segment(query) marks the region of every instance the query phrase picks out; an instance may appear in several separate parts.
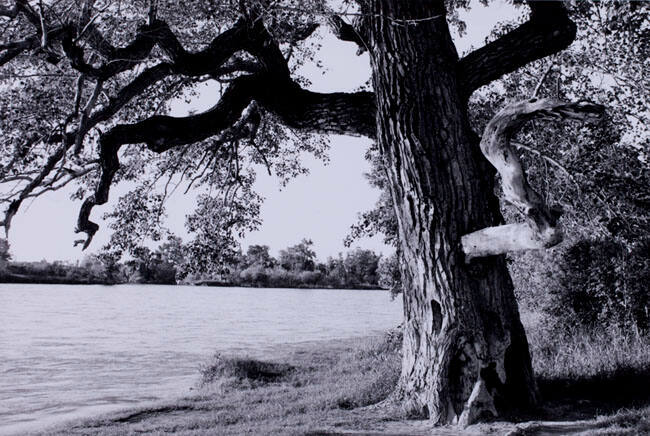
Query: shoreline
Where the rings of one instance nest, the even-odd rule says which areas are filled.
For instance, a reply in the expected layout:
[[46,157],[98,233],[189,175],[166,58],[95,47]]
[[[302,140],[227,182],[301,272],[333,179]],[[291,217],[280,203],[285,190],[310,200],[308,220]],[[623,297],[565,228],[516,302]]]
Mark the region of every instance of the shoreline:
[[[185,394],[178,394],[174,396],[130,404],[128,401],[100,406],[93,405],[80,407],[78,411],[67,417],[49,416],[37,421],[13,424],[4,428],[0,427],[0,435],[4,436],[33,435],[47,435],[56,434],[61,436],[69,434],[74,434],[81,429],[86,429],[79,434],[88,434],[89,429],[95,428],[97,422],[122,422],[125,416],[147,413],[152,410],[175,410],[175,404],[181,401],[190,401],[203,398],[206,393],[212,391],[212,386],[201,386],[201,374],[198,369],[193,377],[193,382],[183,388]],[[254,351],[242,352],[233,351],[215,352],[215,354],[227,359],[259,361],[280,365],[286,361],[293,361],[306,358],[310,361],[313,357],[344,353],[356,349],[365,347],[370,343],[381,341],[385,334],[379,332],[351,338],[316,340],[310,340],[276,345],[262,353],[258,353]],[[214,356],[198,363],[200,368],[208,365]]]
[[426,420],[406,417],[397,404],[385,400],[390,397],[400,372],[400,335],[394,332],[381,335],[370,335],[340,340],[311,341],[279,346],[273,356],[260,361],[239,353],[217,356],[201,366],[201,378],[192,392],[174,400],[162,400],[88,417],[76,419],[28,433],[34,435],[94,435],[117,436],[140,433],[163,435],[229,435],[252,434],[329,435],[357,434],[419,436],[423,435],[590,434],[624,435],[650,432],[650,403],[640,397],[629,399],[630,386],[639,386],[644,378],[643,371],[627,378],[614,376],[593,379],[594,386],[601,386],[603,382],[619,386],[621,400],[608,396],[604,400],[590,398],[581,385],[588,380],[561,381],[561,374],[539,377],[541,391],[548,399],[537,408],[510,420],[503,418],[494,422],[478,424],[462,429],[450,426],[435,427]]
[[382,291],[387,291],[389,290],[369,285],[364,285],[341,287],[336,287],[321,285],[276,286],[258,286],[242,284],[223,283],[214,281],[200,281],[192,283],[137,283],[123,282],[117,283],[87,280],[74,280],[53,276],[38,277],[23,275],[13,274],[0,277],[0,284],[27,284],[46,285],[50,284],[65,285],[101,285],[105,286],[138,285],[189,286],[212,287],[218,288],[221,287],[263,289],[316,289],[339,290],[359,290]]

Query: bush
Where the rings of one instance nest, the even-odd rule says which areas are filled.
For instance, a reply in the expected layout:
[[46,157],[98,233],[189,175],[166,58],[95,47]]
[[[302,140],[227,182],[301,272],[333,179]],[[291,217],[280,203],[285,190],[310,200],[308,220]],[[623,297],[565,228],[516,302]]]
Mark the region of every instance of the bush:
[[640,334],[647,331],[650,326],[650,316],[648,305],[650,299],[647,291],[650,280],[650,240],[641,241],[628,250],[623,244],[610,239],[604,240],[581,240],[564,251],[557,269],[556,286],[549,290],[551,294],[543,309],[564,327],[610,328],[614,327]]
[[243,284],[255,286],[262,287],[267,285],[269,281],[269,276],[267,271],[262,265],[257,264],[250,266],[239,273],[239,278]]
[[302,271],[298,273],[298,280],[301,285],[316,285],[320,281],[322,277],[322,273],[319,271]]
[[219,354],[215,354],[211,361],[203,365],[199,369],[201,375],[200,386],[206,386],[218,381],[231,380],[235,380],[239,382],[247,382],[252,384],[259,383],[266,383],[278,381],[295,370],[291,365],[279,363],[262,361],[248,358],[224,357]]

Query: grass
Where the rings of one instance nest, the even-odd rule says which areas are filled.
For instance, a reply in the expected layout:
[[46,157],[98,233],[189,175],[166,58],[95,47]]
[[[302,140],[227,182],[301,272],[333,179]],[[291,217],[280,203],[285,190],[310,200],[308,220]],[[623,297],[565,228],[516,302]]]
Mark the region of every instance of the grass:
[[544,324],[540,323],[534,327],[526,329],[536,374],[540,377],[545,378],[561,377],[574,378],[595,376],[620,371],[625,369],[644,368],[650,364],[650,335],[642,336],[615,328],[610,328],[606,330],[590,330],[572,329],[560,331],[546,328]]
[[[406,420],[401,411],[383,400],[389,397],[398,379],[400,366],[400,335],[393,332],[380,337],[312,344],[296,347],[277,360],[261,361],[244,357],[216,355],[202,366],[196,394],[172,402],[109,414],[92,419],[75,421],[42,434],[66,435],[83,434],[111,435],[142,434],[165,435],[314,434],[342,434],[344,429],[389,434],[417,434],[432,433],[426,422]],[[541,394],[545,401],[540,409],[516,423],[493,423],[468,428],[469,434],[590,434],[617,435],[650,433],[650,338],[630,336],[621,331],[592,333],[568,332],[560,335],[545,328],[545,320],[527,314],[523,320],[528,326],[531,349]],[[459,434],[455,429],[436,429],[434,434]]]
[[282,358],[292,364],[218,355],[202,366],[196,394],[170,403],[104,415],[93,419],[78,420],[48,431],[44,434],[66,435],[85,434],[102,435],[147,434],[178,434],[185,435],[208,434],[228,435],[251,434],[305,434],[342,423],[346,426],[373,425],[387,419],[400,418],[388,410],[370,417],[355,414],[353,409],[379,402],[391,393],[397,380],[400,364],[399,345],[394,334],[371,338],[302,346]]

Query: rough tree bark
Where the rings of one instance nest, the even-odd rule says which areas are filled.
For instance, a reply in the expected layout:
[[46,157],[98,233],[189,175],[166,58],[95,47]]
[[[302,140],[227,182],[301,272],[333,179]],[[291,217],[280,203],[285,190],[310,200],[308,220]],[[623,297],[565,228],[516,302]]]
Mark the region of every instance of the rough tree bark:
[[[248,137],[256,130],[253,103],[275,114],[279,121],[291,127],[323,133],[362,135],[377,139],[385,164],[398,222],[403,261],[402,270],[405,319],[402,372],[396,394],[413,414],[429,417],[438,424],[458,423],[464,425],[537,402],[537,394],[528,348],[503,253],[514,248],[535,248],[557,242],[556,213],[543,204],[527,184],[522,169],[508,142],[514,130],[532,116],[582,117],[599,112],[599,107],[534,100],[504,109],[490,124],[481,143],[469,127],[466,99],[479,87],[530,62],[565,48],[575,38],[575,27],[559,2],[529,1],[532,16],[525,24],[459,60],[449,33],[444,0],[359,0],[364,13],[354,27],[340,19],[331,20],[337,36],[370,52],[375,92],[321,94],[303,89],[292,78],[285,57],[260,18],[248,13],[199,52],[188,52],[165,22],[157,20],[153,8],[148,22],[125,48],[114,48],[89,22],[89,42],[106,61],[100,67],[88,64],[82,46],[77,44],[80,30],[71,24],[51,26],[46,39],[50,45],[58,39],[72,67],[94,82],[98,93],[104,80],[138,65],[139,60],[157,47],[165,54],[164,61],[146,68],[97,111],[86,110],[78,128],[49,137],[61,144],[34,178],[14,198],[1,223],[8,231],[12,218],[24,200],[45,181],[57,164],[81,145],[88,130],[114,116],[136,96],[170,75],[193,77],[234,70],[240,72],[214,106],[206,112],[181,118],[155,115],[133,124],[117,124],[101,134],[99,149],[100,180],[93,194],[86,198],[79,213],[77,231],[87,233],[86,247],[99,227],[90,220],[93,207],[106,203],[113,179],[120,166],[118,152],[123,145],[142,143],[156,153],[211,137]],[[38,44],[41,23],[25,1],[17,1],[14,8],[0,8],[0,16],[25,15],[37,32],[25,41],[0,49],[0,66]],[[529,223],[503,226],[494,186],[495,171],[490,162],[500,171],[508,197],[529,217]],[[239,51],[247,51],[255,61],[232,65],[228,60]],[[524,236],[514,243],[509,238],[518,231]]]
[[[377,137],[390,180],[390,187],[398,220],[401,248],[404,260],[402,270],[405,319],[402,371],[397,394],[412,414],[429,417],[438,424],[456,423],[463,425],[506,413],[516,407],[532,405],[538,399],[525,332],[521,323],[510,277],[503,256],[484,257],[467,264],[461,245],[462,235],[500,224],[502,220],[494,193],[494,172],[481,154],[476,137],[469,127],[466,99],[473,89],[543,53],[534,53],[532,46],[501,64],[494,62],[494,55],[505,52],[500,40],[473,57],[479,60],[477,65],[466,59],[460,62],[449,33],[442,1],[371,0],[369,7],[373,17],[391,17],[391,20],[373,18],[369,33],[374,85],[377,103]],[[536,22],[525,27],[517,46],[545,35]],[[554,50],[558,50],[572,40],[573,28],[569,26],[555,33]],[[546,43],[544,50],[554,49]]]

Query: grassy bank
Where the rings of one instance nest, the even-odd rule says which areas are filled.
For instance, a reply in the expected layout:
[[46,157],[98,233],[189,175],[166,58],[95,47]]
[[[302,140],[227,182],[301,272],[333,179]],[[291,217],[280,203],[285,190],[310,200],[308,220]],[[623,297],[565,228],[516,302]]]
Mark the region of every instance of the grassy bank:
[[[397,407],[382,401],[391,393],[400,372],[399,336],[394,333],[380,337],[293,346],[274,359],[264,362],[243,357],[215,356],[202,366],[195,394],[172,402],[110,414],[92,419],[72,422],[46,434],[96,434],[105,435],[144,434],[219,435],[258,434],[349,434],[353,432],[364,434],[458,434],[457,430],[449,428],[432,429],[426,421],[408,420]],[[650,338],[626,337],[620,333],[562,336],[544,329],[544,322],[533,323],[529,318],[529,335],[541,392],[545,400],[539,409],[512,422],[500,422],[473,426],[465,430],[466,434],[642,434],[650,429]]]

